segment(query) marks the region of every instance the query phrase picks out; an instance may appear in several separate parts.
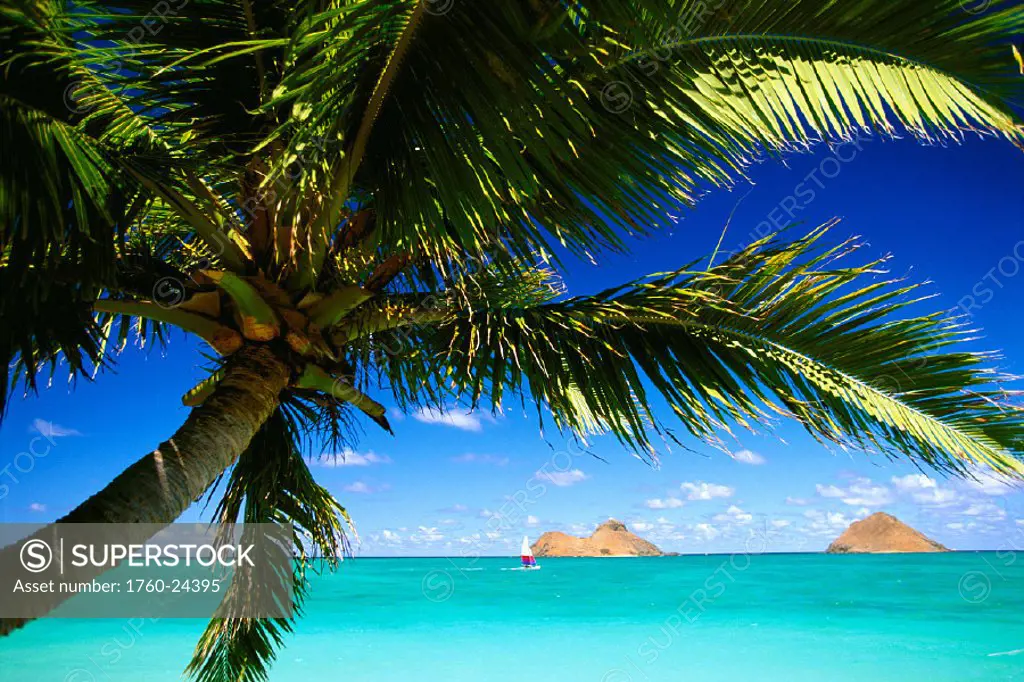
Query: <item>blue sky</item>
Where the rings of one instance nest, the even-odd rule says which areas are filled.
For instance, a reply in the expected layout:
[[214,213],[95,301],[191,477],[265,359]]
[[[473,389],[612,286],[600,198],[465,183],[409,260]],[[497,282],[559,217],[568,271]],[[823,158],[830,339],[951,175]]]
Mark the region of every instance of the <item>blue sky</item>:
[[[829,451],[789,423],[768,434],[743,434],[731,444],[736,460],[697,442],[662,449],[659,470],[644,465],[610,438],[595,438],[586,451],[549,429],[542,435],[533,412],[510,404],[502,415],[468,414],[453,404],[450,414],[393,415],[394,438],[368,423],[365,436],[344,459],[328,458],[312,464],[319,479],[347,505],[357,523],[361,555],[437,555],[516,554],[521,537],[554,529],[586,534],[607,517],[617,517],[667,551],[722,552],[741,550],[756,536],[769,551],[821,550],[853,519],[885,509],[954,549],[1024,547],[1024,494],[995,481],[952,481],[858,452]],[[1002,369],[1024,375],[1024,191],[1024,154],[1002,141],[970,139],[958,147],[922,147],[910,141],[865,140],[857,144],[758,164],[733,191],[715,191],[654,238],[635,243],[630,255],[601,256],[598,263],[571,262],[564,278],[571,293],[588,293],[647,273],[673,269],[711,251],[735,208],[722,248],[734,249],[793,217],[807,229],[836,216],[843,219],[833,238],[864,235],[871,256],[892,253],[891,272],[932,282],[933,306],[965,309],[985,332],[981,346],[1003,351]],[[203,375],[199,344],[179,334],[162,350],[128,349],[114,371],[70,388],[62,379],[36,397],[15,400],[0,431],[0,521],[51,521],[68,511],[173,432],[188,414],[179,397]],[[192,509],[182,520],[200,519],[200,509]]]

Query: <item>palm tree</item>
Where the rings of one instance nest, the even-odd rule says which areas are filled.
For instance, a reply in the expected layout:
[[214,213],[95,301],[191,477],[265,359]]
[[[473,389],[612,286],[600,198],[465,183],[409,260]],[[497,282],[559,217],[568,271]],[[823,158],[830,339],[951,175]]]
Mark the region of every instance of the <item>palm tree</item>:
[[[152,344],[176,328],[204,339],[218,356],[209,377],[182,398],[193,410],[179,430],[60,521],[169,523],[227,475],[216,519],[290,522],[298,547],[335,557],[345,549],[346,512],[312,477],[302,456],[305,433],[334,446],[349,441],[362,418],[390,431],[381,394],[400,409],[442,408],[456,398],[494,409],[508,398],[527,397],[570,434],[611,433],[641,458],[655,457],[654,442],[674,433],[648,406],[647,393],[661,394],[689,435],[711,442],[732,424],[765,424],[777,414],[796,419],[818,438],[962,474],[981,466],[1018,476],[1024,412],[1009,402],[985,356],[954,348],[967,332],[943,315],[907,316],[916,287],[874,277],[882,263],[849,264],[855,241],[828,247],[825,228],[795,240],[770,237],[703,269],[691,265],[585,297],[567,297],[555,274],[566,258],[628,248],[628,240],[651,232],[670,208],[692,204],[704,186],[728,186],[754,160],[870,132],[943,143],[973,132],[1024,142],[1024,131],[1012,107],[1024,90],[1010,40],[1024,28],[1017,0],[992,0],[977,14],[958,0],[794,0],[779,2],[656,0],[300,0],[291,3],[244,0],[93,1],[3,0],[0,4],[3,75],[0,91],[0,352],[2,385],[35,390],[41,370],[87,376],[109,365],[132,334]],[[213,620],[188,670],[200,680],[261,680],[292,621]],[[884,380],[899,370],[900,387]]]

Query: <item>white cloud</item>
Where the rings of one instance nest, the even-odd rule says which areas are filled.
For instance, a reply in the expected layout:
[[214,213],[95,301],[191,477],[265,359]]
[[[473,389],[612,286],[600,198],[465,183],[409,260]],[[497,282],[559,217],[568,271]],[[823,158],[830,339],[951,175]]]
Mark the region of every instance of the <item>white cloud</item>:
[[646,500],[644,504],[647,508],[654,509],[670,509],[682,507],[684,503],[681,499],[670,497],[665,499],[660,499],[658,498]]
[[1017,519],[1016,521],[1015,519],[1015,524],[1019,526],[1024,526],[1024,519]]
[[445,425],[467,431],[478,432],[482,430],[482,424],[479,416],[469,413],[447,411],[443,412],[434,408],[421,408],[418,412],[413,415],[416,420],[424,423]]
[[810,521],[805,528],[811,535],[832,537],[836,535],[847,528],[853,521],[857,520],[857,516],[847,516],[845,512],[839,512],[823,511],[815,509],[811,509],[804,512],[804,516]]
[[965,524],[957,522],[958,523],[947,523],[945,528],[956,531],[960,531],[964,529]]
[[697,523],[693,528],[696,533],[706,540],[710,540],[720,535],[720,531],[709,523]]
[[401,542],[401,538],[398,533],[395,532],[388,529],[381,530],[381,538],[385,543],[392,544],[397,544]]
[[748,449],[743,449],[733,454],[733,459],[739,462],[752,465],[762,465],[766,463],[766,460],[763,456]]
[[672,523],[665,517],[660,517],[653,522],[644,522],[638,521],[629,523],[629,527],[634,530],[641,531],[650,539],[657,542],[668,541],[678,541],[683,540],[687,537],[678,530],[676,525]]
[[1007,513],[1002,507],[987,501],[971,503],[967,508],[962,511],[962,514],[967,516],[980,517],[987,521],[1001,521],[1006,519]]
[[923,474],[911,474],[901,477],[892,477],[892,483],[900,492],[909,495],[916,502],[925,506],[938,507],[944,507],[949,506],[957,501],[958,495],[954,490],[942,487],[932,478]]
[[80,432],[74,429],[65,427],[56,423],[37,418],[32,423],[29,428],[30,431],[37,433],[47,438],[55,438],[75,436],[82,436]]
[[732,496],[734,492],[733,488],[722,485],[700,481],[696,482],[683,482],[680,487],[682,491],[687,492],[687,500],[709,500],[717,498],[727,498]]
[[713,520],[717,522],[724,523],[746,524],[752,520],[753,516],[735,505],[731,505],[725,512],[714,516]]
[[843,503],[853,506],[860,506],[877,507],[890,503],[892,498],[890,490],[884,486],[875,484],[868,479],[864,478],[855,480],[848,489],[849,495],[843,498]]
[[37,512],[39,513],[47,511],[47,505],[40,503],[34,502],[29,505],[29,510],[33,512]]
[[530,527],[534,527],[539,525],[540,521],[539,521],[538,517],[532,515],[528,515],[526,521],[526,525]]
[[845,516],[842,512],[829,512],[827,515],[827,522],[831,525],[840,527],[849,525],[852,521]]
[[332,455],[328,455],[317,459],[315,463],[320,466],[328,468],[336,468],[354,466],[363,467],[378,464],[389,464],[393,462],[389,457],[378,455],[371,451],[364,454],[359,453],[347,447],[343,452]]
[[388,489],[391,487],[386,484],[379,486],[372,486],[362,481],[357,481],[343,487],[343,491],[351,493],[366,494],[371,494],[383,491]]
[[467,506],[460,504],[454,504],[454,505],[439,510],[440,512],[445,513],[453,513],[460,514],[468,512],[470,510]]
[[437,527],[431,527],[419,526],[417,532],[410,535],[409,540],[416,544],[421,544],[435,542],[444,539],[444,535],[438,532]]
[[916,494],[912,497],[918,502],[929,506],[942,507],[947,507],[958,501],[958,494],[954,490],[939,488]]
[[816,485],[816,491],[821,497],[841,499],[843,503],[852,506],[861,506],[878,507],[891,502],[891,495],[889,489],[884,486],[875,484],[868,478],[855,478],[847,488],[843,488],[833,485]]
[[567,487],[583,481],[590,477],[579,469],[573,469],[568,471],[556,471],[552,472],[546,471],[540,471],[536,472],[536,479],[547,481],[558,487]]
[[918,473],[919,474],[911,474],[901,477],[894,476],[891,480],[897,489],[901,491],[910,492],[927,489],[933,489],[937,487],[936,481],[927,475]]
[[1001,496],[1023,491],[1020,485],[988,468],[975,468],[969,472],[974,478],[965,481],[965,485],[973,491],[982,493],[989,496]]
[[771,521],[771,525],[776,528],[782,529],[787,527],[791,525],[791,522],[789,520],[781,519],[776,519]]
[[787,497],[785,500],[785,504],[793,506],[805,506],[809,504],[808,500],[801,498]]
[[473,463],[488,464],[496,466],[506,466],[510,461],[508,457],[499,457],[492,455],[480,455],[472,453],[467,453],[453,458],[450,461],[458,463]]

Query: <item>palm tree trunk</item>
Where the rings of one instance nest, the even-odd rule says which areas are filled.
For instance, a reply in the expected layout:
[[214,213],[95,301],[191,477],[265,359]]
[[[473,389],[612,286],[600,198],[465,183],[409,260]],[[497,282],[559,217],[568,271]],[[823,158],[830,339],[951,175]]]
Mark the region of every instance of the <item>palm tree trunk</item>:
[[[61,523],[133,523],[170,524],[204,493],[223,471],[233,463],[279,403],[279,394],[288,384],[290,373],[289,367],[266,346],[253,346],[239,351],[228,363],[224,377],[212,395],[199,407],[195,408],[171,438],[120,474],[111,483],[56,522]],[[25,624],[28,619],[0,619],[0,637]],[[49,608],[54,608],[70,595],[41,595],[56,598]],[[9,548],[0,553],[9,554]]]

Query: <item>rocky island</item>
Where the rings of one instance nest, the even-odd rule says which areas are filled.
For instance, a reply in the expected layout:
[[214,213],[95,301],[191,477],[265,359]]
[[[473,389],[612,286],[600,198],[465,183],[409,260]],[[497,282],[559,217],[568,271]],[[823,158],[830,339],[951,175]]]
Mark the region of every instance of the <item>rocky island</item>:
[[610,519],[598,527],[589,537],[582,538],[555,531],[550,531],[543,534],[531,548],[536,557],[599,557],[622,556],[664,556],[657,546],[631,533],[623,523],[614,519]]
[[950,550],[903,523],[893,516],[883,512],[879,512],[853,523],[828,548],[825,552],[836,554],[859,553],[905,553],[946,552]]

